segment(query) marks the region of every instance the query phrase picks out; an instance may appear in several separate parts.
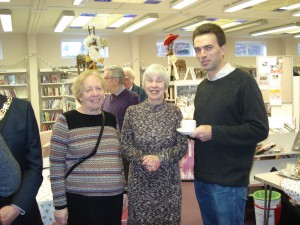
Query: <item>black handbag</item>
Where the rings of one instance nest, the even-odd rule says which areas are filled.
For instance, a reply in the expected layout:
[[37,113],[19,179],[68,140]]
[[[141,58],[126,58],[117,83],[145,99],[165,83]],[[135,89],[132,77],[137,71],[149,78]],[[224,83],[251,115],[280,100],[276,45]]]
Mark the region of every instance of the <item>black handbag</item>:
[[101,140],[105,124],[105,115],[103,111],[102,112],[102,119],[103,117],[101,129],[99,134],[97,142],[94,149],[93,150],[93,151],[86,156],[84,156],[81,158],[73,165],[71,167],[68,171],[65,176],[65,180],[69,175],[76,167],[87,159],[93,156],[97,151],[99,144]]

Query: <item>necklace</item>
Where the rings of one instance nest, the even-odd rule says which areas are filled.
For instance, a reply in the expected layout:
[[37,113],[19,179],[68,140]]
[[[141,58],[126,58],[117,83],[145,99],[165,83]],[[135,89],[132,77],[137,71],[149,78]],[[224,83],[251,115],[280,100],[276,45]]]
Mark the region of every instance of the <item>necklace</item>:
[[9,108],[10,105],[12,101],[12,97],[7,97],[7,101],[3,104],[3,106],[0,110],[0,121],[3,119],[6,113]]

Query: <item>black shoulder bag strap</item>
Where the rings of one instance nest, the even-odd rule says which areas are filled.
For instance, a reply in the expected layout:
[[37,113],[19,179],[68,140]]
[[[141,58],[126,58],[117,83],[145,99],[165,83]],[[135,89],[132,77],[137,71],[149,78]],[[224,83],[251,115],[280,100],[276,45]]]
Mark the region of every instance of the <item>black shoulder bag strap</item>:
[[83,157],[71,167],[68,171],[65,176],[65,180],[73,170],[80,164],[87,159],[93,156],[97,151],[99,144],[101,140],[105,124],[105,115],[103,111],[102,112],[102,124],[101,128],[96,145],[95,146],[95,147],[91,153],[86,156]]

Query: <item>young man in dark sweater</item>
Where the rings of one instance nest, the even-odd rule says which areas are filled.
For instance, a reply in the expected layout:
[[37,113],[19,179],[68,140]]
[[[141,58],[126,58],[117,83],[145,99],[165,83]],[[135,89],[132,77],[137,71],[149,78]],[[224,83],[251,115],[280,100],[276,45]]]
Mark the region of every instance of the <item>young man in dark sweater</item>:
[[224,32],[219,26],[210,23],[199,26],[194,32],[193,36],[193,40],[196,56],[201,65],[207,72],[207,78],[202,81],[198,87],[195,99],[195,107],[194,118],[197,122],[197,127],[191,136],[195,139],[195,161],[194,172],[195,178],[194,185],[204,224],[222,225],[220,224],[240,225],[244,225],[244,217],[245,205],[247,197],[247,189],[249,182],[249,176],[257,143],[265,139],[268,135],[269,128],[267,115],[263,100],[262,95],[255,79],[249,74],[226,63],[224,59],[226,47],[226,40]]

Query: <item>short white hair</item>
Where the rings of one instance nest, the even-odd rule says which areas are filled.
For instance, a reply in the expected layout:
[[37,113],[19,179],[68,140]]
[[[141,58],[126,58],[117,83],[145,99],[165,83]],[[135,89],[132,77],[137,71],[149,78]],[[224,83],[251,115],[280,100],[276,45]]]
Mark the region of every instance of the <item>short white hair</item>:
[[129,75],[131,79],[132,77],[133,81],[135,77],[135,73],[134,70],[130,67],[123,67],[124,73]]
[[168,88],[170,79],[166,68],[163,66],[159,64],[150,64],[152,65],[148,66],[144,72],[143,77],[143,85],[145,88],[145,82],[149,76],[155,74],[159,76],[163,79],[165,83],[165,87],[166,89]]

